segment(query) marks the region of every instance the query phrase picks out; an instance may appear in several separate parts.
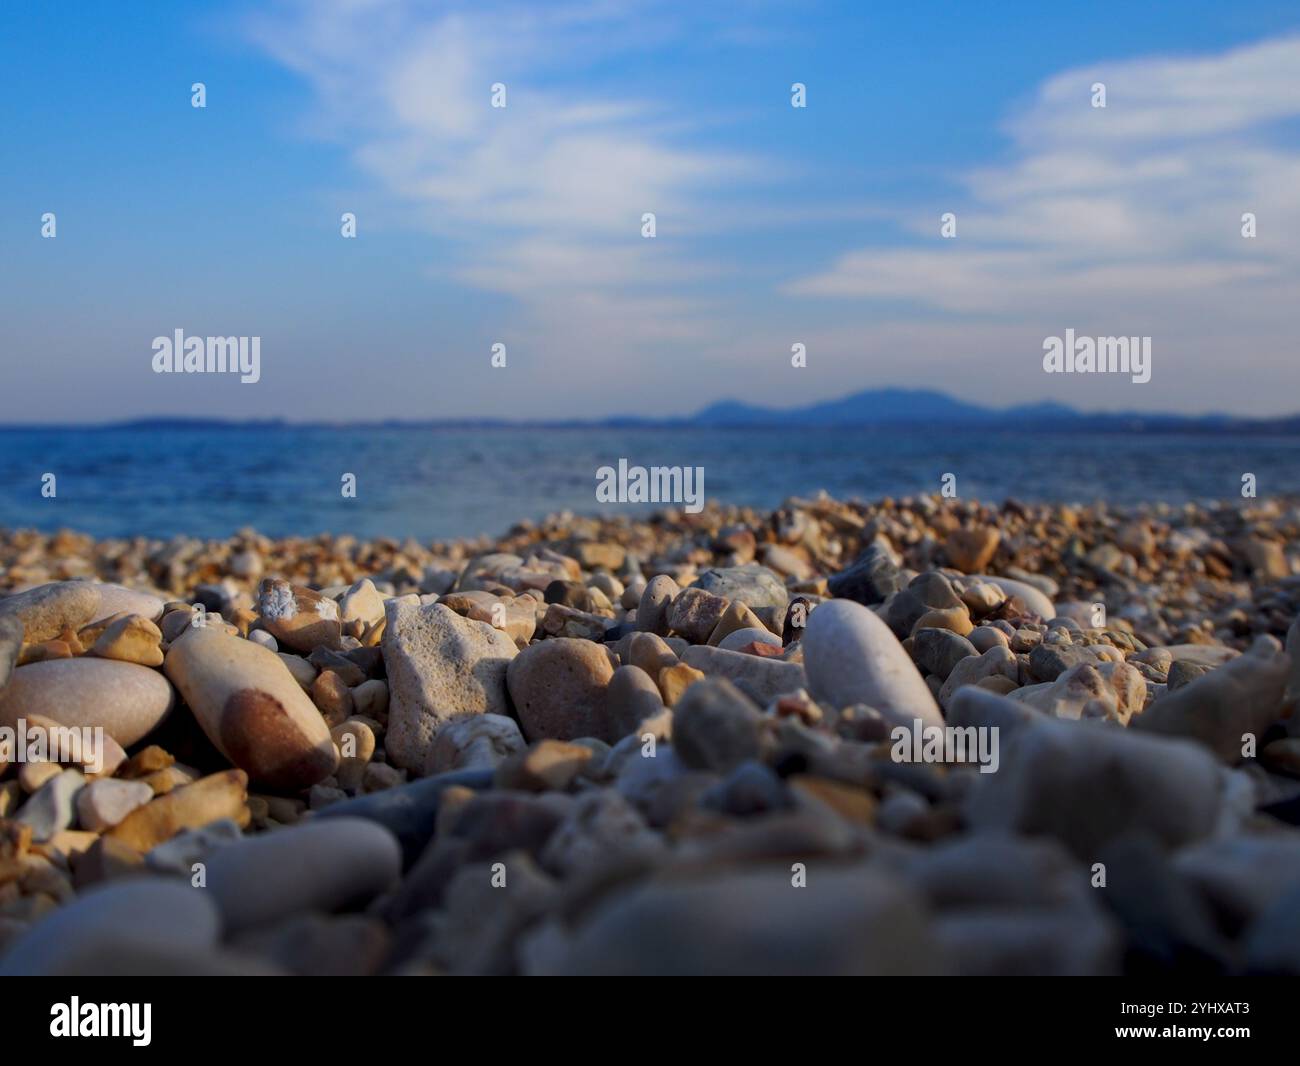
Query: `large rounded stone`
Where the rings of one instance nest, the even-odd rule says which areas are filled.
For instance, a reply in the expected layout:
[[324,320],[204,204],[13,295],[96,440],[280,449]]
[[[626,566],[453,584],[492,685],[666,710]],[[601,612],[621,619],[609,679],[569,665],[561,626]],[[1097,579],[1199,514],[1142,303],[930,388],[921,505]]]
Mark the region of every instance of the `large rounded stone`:
[[526,739],[531,742],[543,739],[571,740],[581,737],[595,737],[611,743],[618,739],[608,713],[607,688],[613,674],[613,667],[604,646],[582,639],[554,638],[531,645],[509,664],[507,675],[509,691]]
[[809,687],[814,698],[837,709],[863,703],[880,711],[892,725],[909,725],[918,718],[925,725],[944,725],[937,703],[917,668],[888,626],[873,611],[851,600],[834,600],[817,607],[810,616],[802,644]]
[[212,627],[192,627],[168,650],[164,667],[212,743],[255,782],[268,787],[295,790],[309,787],[335,771],[338,756],[325,720],[277,654],[264,647]]
[[435,736],[442,726],[460,716],[486,714],[510,715],[505,670],[518,651],[510,636],[486,623],[461,616],[440,603],[427,606],[393,600],[388,602],[382,646],[389,681],[390,703],[386,750],[393,764],[420,773],[431,755]]
[[92,624],[120,613],[134,614],[156,623],[161,618],[165,604],[161,598],[152,594],[112,584],[94,584],[99,596],[99,602],[91,620]]
[[198,953],[214,949],[221,929],[217,909],[209,893],[169,879],[134,878],[85,892],[32,927],[0,958],[0,976],[80,976],[104,972],[118,952],[145,950],[167,951],[191,949]]
[[36,662],[15,669],[0,699],[0,725],[14,726],[18,718],[39,715],[63,725],[74,727],[100,727],[121,746],[130,747],[156,727],[171,710],[175,697],[171,686],[158,671],[140,665],[104,659],[83,657]]
[[207,857],[207,887],[216,902],[227,934],[303,911],[331,912],[347,905],[363,904],[398,882],[403,854],[395,836],[380,824],[360,818],[345,817],[311,822],[270,833],[249,837],[218,848]]
[[789,869],[751,870],[703,879],[643,883],[610,899],[580,928],[566,950],[546,964],[543,971],[572,975],[662,974],[669,975],[918,975],[944,972],[947,967],[927,929],[926,913],[903,884],[868,869],[828,868],[809,878],[807,888],[792,889]]
[[87,581],[65,581],[41,585],[0,599],[0,617],[14,617],[23,624],[27,643],[38,643],[57,638],[66,628],[79,629],[95,617],[100,601],[100,595],[95,583]]

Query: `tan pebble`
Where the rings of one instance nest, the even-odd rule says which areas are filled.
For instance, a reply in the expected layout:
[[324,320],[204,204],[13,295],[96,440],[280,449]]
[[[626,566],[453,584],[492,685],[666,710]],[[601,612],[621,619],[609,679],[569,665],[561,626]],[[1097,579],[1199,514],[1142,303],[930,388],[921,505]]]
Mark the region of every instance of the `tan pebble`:
[[877,802],[873,794],[863,789],[826,778],[810,775],[793,775],[787,782],[796,793],[826,805],[843,817],[852,822],[870,826],[874,821]]
[[689,686],[705,677],[704,673],[683,663],[679,663],[674,666],[661,669],[657,678],[657,682],[665,706],[670,707],[674,706]]
[[912,632],[926,628],[940,628],[949,630],[965,637],[973,628],[968,612],[964,606],[956,606],[945,609],[932,609],[923,614],[913,627]]
[[215,821],[227,818],[234,820],[241,828],[247,825],[250,817],[246,801],[248,777],[244,771],[236,769],[215,774],[161,796],[134,811],[108,833],[144,853],[185,829],[196,829]]
[[593,756],[592,748],[547,738],[523,751],[510,756],[498,766],[494,778],[496,788],[532,791],[561,790],[567,788],[586,766]]
[[60,856],[64,862],[70,862],[87,850],[100,838],[97,832],[86,830],[60,830],[53,835],[49,841],[37,846],[44,854]]
[[386,681],[378,679],[364,681],[352,689],[354,716],[361,716],[378,721],[383,720],[387,714],[389,698],[389,689]]
[[678,664],[678,657],[661,637],[656,634],[648,632],[638,632],[631,635],[628,645],[628,664],[637,667],[646,673],[653,679],[657,679],[660,670]]
[[732,633],[742,629],[752,629],[767,630],[758,616],[742,601],[733,601],[719,619],[707,641],[708,645],[717,646],[726,637]]
[[96,640],[89,653],[95,656],[153,667],[162,666],[163,654],[160,646],[162,635],[158,627],[152,622],[137,615],[128,615],[107,626]]
[[339,725],[352,714],[354,707],[352,693],[339,675],[331,670],[326,670],[319,675],[313,683],[310,694],[314,703],[329,726]]
[[118,771],[117,776],[126,779],[142,778],[171,766],[176,761],[172,755],[157,745],[150,745],[130,757]]

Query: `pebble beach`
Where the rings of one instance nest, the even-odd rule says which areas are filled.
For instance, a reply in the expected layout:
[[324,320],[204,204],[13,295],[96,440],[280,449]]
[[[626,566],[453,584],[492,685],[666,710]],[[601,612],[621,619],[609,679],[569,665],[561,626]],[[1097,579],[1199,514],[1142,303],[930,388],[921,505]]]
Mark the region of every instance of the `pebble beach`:
[[97,539],[75,532],[0,531],[0,725],[15,735],[59,727],[102,731],[102,751],[62,761],[0,746],[0,974],[453,975],[694,974],[1300,974],[1300,498],[1125,506],[974,502],[930,496],[848,503],[823,495],[764,510],[734,506],[522,521],[500,537],[435,542],[349,536]]

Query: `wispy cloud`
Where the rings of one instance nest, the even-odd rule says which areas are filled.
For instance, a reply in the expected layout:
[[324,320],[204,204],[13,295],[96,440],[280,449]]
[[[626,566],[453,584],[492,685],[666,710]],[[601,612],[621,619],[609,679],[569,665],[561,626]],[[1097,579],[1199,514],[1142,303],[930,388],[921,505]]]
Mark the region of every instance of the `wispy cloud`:
[[[669,252],[639,240],[642,213],[655,212],[662,236],[682,238],[704,228],[703,194],[758,173],[756,162],[736,154],[692,146],[679,136],[682,120],[655,100],[625,96],[589,76],[590,68],[657,45],[687,28],[646,4],[595,2],[556,5],[436,5],[396,0],[314,0],[292,4],[254,22],[253,35],[267,51],[308,80],[319,98],[315,130],[352,145],[354,163],[407,205],[422,226],[452,242],[451,278],[517,298],[524,307],[553,316],[555,300],[564,300],[576,316],[592,305],[608,306],[633,285],[648,289],[690,281],[702,268],[681,251]],[[507,107],[491,107],[491,86],[505,85]]]
[[[1300,223],[1300,148],[1273,136],[1275,123],[1300,116],[1300,38],[1287,38],[1210,57],[1137,60],[1070,70],[1043,83],[1028,107],[1005,123],[1015,149],[1010,163],[969,173],[961,202],[935,206],[924,247],[870,247],[843,253],[830,267],[789,283],[788,292],[797,295],[902,300],[952,313],[1013,315],[1026,319],[1070,313],[1100,317],[1141,307],[1150,314],[1194,304],[1204,314],[1239,316],[1245,305],[1259,324],[1279,318],[1278,288],[1296,284],[1300,245],[1290,238]],[[949,210],[958,214],[958,238],[949,242],[939,238],[939,213]],[[1258,239],[1243,240],[1241,216],[1250,211],[1258,218]],[[1091,107],[1091,85],[1106,85],[1107,107]]]

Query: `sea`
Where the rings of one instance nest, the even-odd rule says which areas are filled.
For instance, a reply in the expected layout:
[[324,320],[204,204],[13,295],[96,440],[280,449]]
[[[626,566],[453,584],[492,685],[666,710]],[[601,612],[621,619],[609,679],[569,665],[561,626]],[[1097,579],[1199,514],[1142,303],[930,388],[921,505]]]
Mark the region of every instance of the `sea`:
[[[1139,503],[1241,499],[1244,475],[1253,475],[1256,495],[1300,494],[1300,437],[1224,434],[1053,432],[1006,429],[862,428],[464,427],[169,426],[0,430],[0,528],[73,529],[100,537],[189,535],[216,539],[250,527],[272,536],[330,533],[432,540],[502,534],[519,521],[556,513],[645,515],[656,505],[597,502],[598,469],[626,459],[629,465],[701,467],[707,499],[766,508],[823,490],[838,498],[867,500],[938,492],[949,474],[958,497],[999,503],[1010,496],[1025,501]],[[355,496],[345,496],[346,474],[355,478]]]

